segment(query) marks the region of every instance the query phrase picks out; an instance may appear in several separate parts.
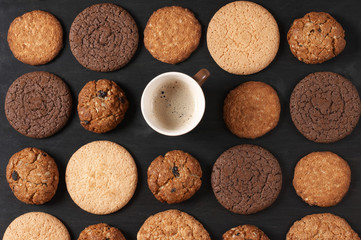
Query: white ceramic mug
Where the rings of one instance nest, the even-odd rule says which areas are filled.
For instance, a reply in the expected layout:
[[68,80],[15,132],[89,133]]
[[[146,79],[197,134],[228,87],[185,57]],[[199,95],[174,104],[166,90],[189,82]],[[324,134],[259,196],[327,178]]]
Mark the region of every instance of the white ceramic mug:
[[[151,128],[161,134],[169,136],[178,136],[187,133],[196,127],[202,118],[205,110],[205,97],[201,85],[207,80],[210,75],[209,71],[206,69],[201,69],[192,77],[180,72],[169,72],[158,75],[148,83],[143,92],[141,100],[141,109],[144,119]],[[156,103],[154,99],[157,95],[160,88],[171,82],[172,81],[179,81],[181,85],[187,87],[188,91],[192,97],[194,106],[191,116],[186,121],[176,128],[172,128],[164,125],[159,120],[161,116],[157,116],[154,109]]]

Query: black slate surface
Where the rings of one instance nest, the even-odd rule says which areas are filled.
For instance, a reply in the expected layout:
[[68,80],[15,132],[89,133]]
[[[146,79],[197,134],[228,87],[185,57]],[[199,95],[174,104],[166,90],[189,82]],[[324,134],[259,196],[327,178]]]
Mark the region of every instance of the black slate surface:
[[[332,71],[342,74],[353,82],[359,91],[361,90],[361,38],[361,1],[357,0],[340,1],[336,0],[255,0],[273,14],[279,25],[281,36],[281,42],[279,52],[271,65],[261,72],[250,76],[237,76],[228,73],[219,68],[209,55],[206,44],[205,34],[208,23],[215,12],[229,1],[189,0],[176,1],[166,0],[130,0],[106,1],[115,3],[127,9],[133,16],[142,32],[151,13],[162,6],[179,5],[192,9],[203,26],[203,34],[199,48],[183,63],[176,65],[164,64],[152,58],[143,45],[142,34],[139,48],[133,60],[123,69],[110,73],[98,73],[83,68],[72,55],[69,47],[68,38],[69,29],[73,20],[80,11],[94,3],[104,1],[72,0],[0,0],[0,170],[0,237],[12,220],[21,214],[32,211],[43,211],[54,215],[64,222],[71,234],[72,239],[76,239],[82,229],[91,224],[105,222],[120,228],[128,239],[136,239],[137,232],[147,217],[160,211],[175,208],[189,213],[202,222],[211,235],[212,239],[221,239],[221,235],[230,228],[245,223],[257,225],[272,239],[284,239],[289,228],[293,222],[308,214],[326,212],[330,212],[345,218],[357,233],[361,233],[361,147],[361,127],[360,123],[351,135],[336,143],[330,144],[316,144],[305,139],[296,129],[291,120],[288,107],[289,97],[294,86],[307,74],[318,71]],[[25,73],[38,70],[49,71],[61,77],[69,85],[75,100],[84,83],[91,80],[106,78],[116,81],[126,92],[130,102],[130,107],[125,120],[116,130],[100,135],[86,131],[81,126],[74,107],[73,114],[69,122],[61,132],[46,139],[33,139],[22,136],[13,129],[7,121],[3,109],[5,96],[9,86],[16,78]],[[66,190],[64,174],[67,161],[78,148],[91,141],[103,139],[113,141],[122,145],[128,149],[137,163],[139,174],[139,183],[134,197],[126,207],[116,213],[104,216],[93,215],[83,211],[74,204]],[[277,201],[269,208],[253,215],[245,216],[234,214],[223,208],[215,199],[210,184],[210,177],[212,165],[220,154],[230,147],[244,143],[257,144],[270,150],[278,159],[282,168],[284,181],[281,193]],[[206,111],[203,119],[196,129],[185,135],[177,137],[166,137],[155,132],[147,126],[140,112],[140,97],[145,86],[154,77],[161,73],[169,71],[177,71],[193,75],[201,68],[208,68],[212,76],[203,86],[206,99]],[[226,129],[222,119],[222,107],[224,98],[228,92],[239,84],[250,80],[263,81],[273,86],[278,92],[283,107],[279,124],[274,130],[265,136],[256,140],[239,139]],[[327,208],[310,207],[297,196],[292,186],[293,169],[299,159],[311,151],[334,151],[347,160],[352,170],[352,180],[350,190],[342,202],[338,206]],[[48,10],[61,20],[65,33],[65,46],[57,58],[49,64],[37,67],[26,65],[16,60],[12,55],[6,41],[8,27],[14,18],[34,9]],[[53,200],[42,206],[27,205],[17,200],[6,183],[5,170],[8,160],[15,152],[30,146],[43,149],[56,159],[61,175],[59,188]],[[292,56],[286,40],[286,34],[293,20],[311,11],[325,11],[331,13],[342,25],[346,32],[347,45],[343,53],[334,59],[320,65],[305,65]],[[179,149],[189,152],[200,161],[204,174],[202,187],[196,195],[184,203],[172,205],[158,202],[149,191],[146,181],[146,170],[152,160],[159,155],[174,149]]]

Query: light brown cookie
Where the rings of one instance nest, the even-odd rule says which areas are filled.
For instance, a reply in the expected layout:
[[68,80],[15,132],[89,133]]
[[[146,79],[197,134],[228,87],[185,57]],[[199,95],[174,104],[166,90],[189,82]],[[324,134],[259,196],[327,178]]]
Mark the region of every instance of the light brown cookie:
[[105,79],[100,79],[100,80],[88,82],[81,90],[78,97],[78,104],[77,109],[81,125],[88,130],[97,133],[104,133],[113,129],[123,120],[129,104],[124,92],[115,82]]
[[207,33],[207,43],[209,52],[216,63],[224,70],[231,73],[241,75],[249,75],[260,71],[267,67],[272,62],[276,55],[278,50],[280,40],[279,31],[277,23],[271,14],[263,7],[255,3],[247,1],[236,1],[228,4],[219,9],[209,23]]
[[140,229],[137,235],[137,240],[160,240],[158,239],[177,240],[181,239],[184,240],[209,240],[211,239],[208,233],[204,228],[202,224],[193,217],[186,213],[178,210],[173,209],[171,210],[163,211],[149,217],[144,223]]
[[14,154],[10,159],[6,169],[6,177],[10,187],[15,195],[19,200],[28,204],[42,204],[51,200],[55,194],[59,183],[59,174],[57,166],[53,158],[43,151],[36,148],[26,148]]
[[351,171],[347,162],[337,155],[331,152],[313,152],[302,158],[296,165],[293,180],[293,185],[298,195],[306,202],[310,205],[316,205],[322,207],[329,207],[338,204],[343,198],[349,189],[351,178]]
[[281,108],[280,102],[276,91],[268,84],[261,82],[256,82],[250,81],[239,85],[239,86],[231,91],[227,96],[224,102],[223,115],[224,120],[229,130],[238,137],[254,139],[264,135],[276,127],[279,120]]
[[67,166],[65,178],[68,192],[73,200],[79,207],[88,212],[101,215],[113,213],[126,205],[132,197],[135,191],[137,183],[137,169],[134,160],[128,151],[121,146],[113,142],[107,141],[94,141],[83,146],[74,153],[70,159]]
[[104,223],[98,223],[100,224],[95,224],[87,227],[81,232],[78,238],[78,240],[126,240],[124,236],[119,229],[110,226]]
[[311,239],[324,240],[361,240],[357,234],[350,226],[347,221],[342,218],[329,213],[322,213],[320,214],[316,214],[308,215],[304,217],[300,220],[295,222],[290,229],[286,236],[286,240],[307,240]]
[[199,189],[202,183],[201,176],[202,178],[202,170],[198,161],[191,155],[180,150],[172,150],[174,151],[167,152],[164,157],[160,156],[153,160],[148,169],[148,185],[150,190],[159,201],[168,203],[169,204],[182,202],[193,196]]
[[35,10],[24,14],[21,16],[14,19],[9,28],[7,38],[10,49],[15,57],[21,62],[32,65],[40,65],[48,63],[56,57],[62,48],[63,44],[63,31],[60,22],[51,14],[45,11]]
[[41,212],[30,212],[20,216],[13,220],[4,233],[3,240],[16,240],[25,239],[29,240],[33,239],[52,240],[69,240],[71,239],[68,231],[62,222],[55,217],[49,214]]
[[292,25],[287,34],[287,38],[292,54],[299,60],[308,64],[315,64],[324,62],[333,58],[341,53],[344,49],[346,45],[344,28],[329,14],[324,12],[309,12],[302,18],[294,20]]
[[164,7],[154,12],[149,19],[144,32],[144,42],[145,46],[152,56],[160,61],[171,64],[175,64],[183,61],[189,57],[194,50],[198,47],[201,35],[201,26],[200,24],[192,12],[188,9],[177,6],[172,6],[170,7]]
[[253,225],[240,225],[229,230],[225,233],[223,235],[223,240],[269,240],[268,236],[260,229],[257,227]]

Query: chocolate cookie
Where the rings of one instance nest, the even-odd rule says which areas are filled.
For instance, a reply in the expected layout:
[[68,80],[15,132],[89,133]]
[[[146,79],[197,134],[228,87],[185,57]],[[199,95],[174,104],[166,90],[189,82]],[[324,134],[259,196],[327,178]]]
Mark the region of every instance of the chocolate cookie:
[[201,26],[200,24],[192,12],[188,9],[177,6],[172,6],[170,7],[164,7],[154,12],[149,19],[144,32],[144,42],[145,46],[152,56],[160,61],[167,63],[174,64],[181,62],[188,58],[191,54],[198,47],[201,36]]
[[244,144],[233,147],[222,153],[215,163],[213,167],[211,178],[211,182],[214,194],[221,205],[230,211],[239,214],[252,214],[262,210],[270,206],[275,201],[279,194],[282,186],[282,176],[281,169],[277,160],[270,152],[265,149],[255,145]]
[[8,120],[12,127],[20,133],[26,136],[34,138],[43,138],[48,137],[54,134],[64,127],[70,116],[72,108],[72,97],[68,87],[58,76],[47,72],[39,72],[26,73],[15,80],[9,88],[5,100],[5,113]]
[[224,102],[223,113],[223,117],[227,127],[231,132],[239,137],[254,139],[262,136],[276,127],[279,120],[281,108],[280,102],[276,91],[268,84],[261,82],[256,82],[250,81],[239,85],[239,86],[231,91],[227,96]]
[[110,226],[104,223],[100,223],[93,225],[89,226],[83,230],[80,234],[78,238],[78,240],[126,240],[124,236],[119,229]]
[[144,223],[140,229],[137,235],[137,240],[157,240],[161,239],[174,240],[196,240],[209,240],[211,239],[208,233],[204,228],[202,224],[193,217],[186,213],[173,209],[161,212],[149,217]]
[[324,62],[333,58],[339,54],[344,50],[346,44],[344,28],[329,14],[324,12],[310,12],[302,18],[294,20],[292,25],[288,32],[287,37],[291,52],[299,60],[308,64],[315,64]]
[[100,80],[88,82],[81,90],[78,97],[78,113],[81,125],[88,130],[97,133],[105,133],[115,128],[123,119],[128,107],[128,102],[124,92],[115,82],[105,79],[100,79]]
[[193,196],[199,189],[202,183],[201,179],[202,175],[201,167],[198,161],[188,153],[178,150],[174,150],[166,153],[164,157],[159,155],[155,160],[153,160],[148,169],[148,185],[150,190],[159,201],[168,203],[169,204],[182,202]]
[[14,19],[9,28],[7,38],[10,49],[15,57],[21,62],[32,65],[39,65],[48,63],[56,57],[62,48],[63,44],[63,31],[60,22],[51,14],[45,11],[35,10],[24,14],[21,16]]
[[80,64],[89,69],[94,71],[107,72],[119,69],[126,65],[131,59],[135,53],[138,46],[139,37],[138,34],[138,29],[134,20],[128,12],[115,4],[107,3],[93,5],[83,10],[74,20],[71,26],[69,37],[71,51]]
[[10,159],[6,169],[6,177],[10,187],[15,195],[19,200],[28,204],[43,204],[51,200],[55,194],[59,183],[59,174],[57,166],[53,158],[43,151],[36,148],[25,148],[19,152],[15,153]]
[[311,141],[322,143],[328,143],[335,142],[345,137],[350,134],[358,123],[361,112],[361,104],[358,92],[354,85],[349,80],[338,74],[330,72],[317,72],[308,75],[298,83],[292,93],[290,100],[290,111],[293,123],[301,134]]
[[349,188],[351,179],[351,171],[347,162],[337,155],[331,152],[313,152],[304,157],[297,163],[294,174],[293,185],[298,195],[306,202],[310,205],[314,205],[322,207],[329,207],[338,204],[346,194]]
[[268,236],[260,229],[257,227],[253,225],[241,225],[227,231],[227,232],[223,234],[223,240],[269,240]]
[[304,217],[300,220],[295,222],[292,226],[287,234],[286,239],[287,240],[315,239],[320,240],[329,240],[333,239],[342,240],[361,240],[357,234],[350,226],[347,221],[342,218],[329,213],[322,213],[320,214],[316,214],[308,215]]

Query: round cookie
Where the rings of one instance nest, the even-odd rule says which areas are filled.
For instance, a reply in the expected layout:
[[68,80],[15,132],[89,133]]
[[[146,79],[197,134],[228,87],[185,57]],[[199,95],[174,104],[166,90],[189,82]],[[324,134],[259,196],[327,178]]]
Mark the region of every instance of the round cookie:
[[71,239],[68,231],[62,222],[55,217],[49,214],[42,212],[29,212],[18,217],[10,223],[5,232],[2,240],[8,240],[31,239],[38,239],[41,235],[41,239],[48,240],[55,240],[53,239],[62,240],[69,240]]
[[361,104],[359,95],[357,89],[349,80],[338,74],[330,72],[317,72],[308,75],[296,85],[291,95],[290,102],[290,111],[292,120],[298,131],[308,139],[315,142],[322,143],[328,143],[335,142],[345,137],[350,134],[358,123],[361,112]]
[[302,158],[296,165],[293,180],[293,185],[298,195],[306,202],[310,205],[316,205],[322,207],[329,207],[338,204],[343,198],[349,189],[351,178],[351,171],[349,166],[346,161],[337,155],[331,152],[313,152]]
[[56,57],[62,48],[63,44],[63,30],[61,25],[55,16],[46,11],[35,10],[24,14],[21,16],[14,19],[9,28],[7,38],[9,46],[15,58],[24,63],[32,65],[40,65],[48,63]]
[[67,122],[70,116],[72,108],[72,97],[69,89],[63,80],[57,76],[51,73],[38,71],[24,74],[15,80],[9,88],[5,100],[5,113],[8,120],[12,127],[20,133],[26,136],[34,138],[43,138],[51,136],[60,130]]
[[213,191],[217,199],[221,205],[230,211],[239,214],[252,214],[260,211],[270,206],[277,198],[280,192],[282,185],[282,175],[280,166],[276,158],[267,150],[255,145],[244,144],[235,146],[222,153],[215,163],[212,170],[211,181]]
[[160,61],[171,64],[175,64],[186,60],[191,54],[198,47],[201,36],[201,25],[192,12],[188,9],[177,6],[173,6],[169,7],[163,7],[154,12],[149,19],[144,32],[144,44],[153,57]]
[[81,125],[88,130],[97,133],[105,133],[115,128],[123,119],[128,107],[128,101],[123,90],[113,81],[105,79],[100,79],[100,80],[88,82],[81,90],[78,97],[78,105],[77,109]]
[[257,227],[253,225],[241,225],[228,230],[225,234],[224,232],[222,240],[269,240],[268,236],[260,229]]
[[36,148],[26,148],[14,154],[10,159],[6,169],[6,177],[10,187],[15,195],[19,200],[28,204],[42,204],[51,200],[55,194],[59,183],[59,174],[57,166],[53,158],[43,151]]
[[89,226],[83,230],[80,234],[78,238],[78,240],[91,240],[89,239],[98,240],[126,240],[124,236],[119,229],[110,226],[104,223],[98,223],[100,224],[96,224]]
[[268,84],[261,82],[256,82],[250,81],[239,85],[238,87],[229,92],[224,102],[223,113],[223,117],[227,127],[234,134],[241,138],[247,138],[254,139],[264,135],[276,127],[279,120],[281,108],[280,102],[276,91]]
[[346,44],[344,28],[329,14],[324,12],[309,12],[302,18],[294,20],[292,25],[287,34],[287,38],[292,54],[301,61],[308,64],[315,64],[324,62],[333,58],[338,55],[344,50]]
[[107,72],[119,69],[126,65],[132,58],[137,50],[139,38],[137,25],[131,15],[124,9],[114,4],[108,3],[102,3],[93,5],[83,10],[74,20],[71,26],[69,36],[70,48],[74,56],[80,64],[89,69],[94,71]]
[[320,214],[316,214],[308,215],[304,217],[300,220],[295,222],[289,230],[286,237],[286,240],[314,239],[321,240],[337,239],[338,240],[361,240],[357,234],[350,226],[347,221],[342,218],[329,213],[322,213]]
[[202,224],[193,217],[186,213],[174,209],[170,209],[172,210],[163,211],[149,217],[144,223],[140,229],[137,235],[137,240],[155,240],[159,239],[176,240],[182,239],[183,240],[209,240],[211,239],[208,233],[204,228]]
[[88,212],[101,215],[113,213],[126,205],[132,197],[135,191],[137,183],[137,168],[133,159],[129,152],[121,146],[113,142],[107,141],[94,141],[83,146],[76,151],[69,160],[66,170],[65,178],[67,189],[72,199],[79,207]]
[[216,63],[224,70],[232,74],[245,75],[253,74],[262,70],[268,66],[272,62],[276,55],[279,47],[280,37],[278,26],[276,21],[271,14],[263,7],[255,3],[247,1],[234,1],[220,8],[212,18],[208,26],[207,35],[207,44],[209,52]]
[[167,152],[164,157],[160,156],[153,160],[148,169],[147,176],[148,174],[148,184],[149,188],[153,194],[159,201],[168,203],[169,204],[182,202],[190,198],[198,191],[201,186],[202,169],[198,161],[188,153],[178,150],[172,150],[174,151]]

